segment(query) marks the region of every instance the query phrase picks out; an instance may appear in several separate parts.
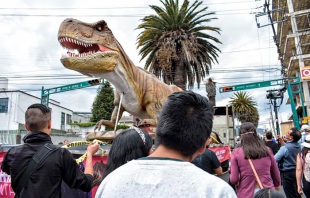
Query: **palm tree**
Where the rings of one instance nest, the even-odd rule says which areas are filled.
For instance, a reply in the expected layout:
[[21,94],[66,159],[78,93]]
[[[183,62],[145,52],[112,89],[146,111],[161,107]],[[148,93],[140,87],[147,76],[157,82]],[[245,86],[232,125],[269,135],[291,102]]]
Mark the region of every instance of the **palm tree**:
[[145,69],[151,72],[168,84],[174,84],[185,90],[187,82],[189,88],[193,88],[195,79],[198,84],[198,89],[204,77],[209,74],[209,70],[214,62],[218,63],[217,58],[220,50],[210,42],[221,43],[218,39],[206,33],[208,31],[219,33],[220,29],[215,27],[207,26],[207,23],[216,18],[207,18],[207,16],[215,14],[214,12],[207,12],[208,7],[198,8],[203,2],[197,0],[190,6],[188,0],[184,0],[183,4],[179,7],[179,0],[160,0],[164,7],[160,7],[153,5],[149,6],[156,12],[156,15],[150,15],[143,18],[141,23],[137,29],[144,29],[138,36],[137,41],[137,48],[141,48],[139,52],[141,59],[147,58],[146,61]]
[[256,127],[258,126],[259,116],[257,108],[257,104],[249,93],[240,91],[241,92],[237,92],[231,97],[229,98],[231,99],[229,103],[232,105],[234,114],[236,115],[238,119],[241,123],[246,122],[252,122]]

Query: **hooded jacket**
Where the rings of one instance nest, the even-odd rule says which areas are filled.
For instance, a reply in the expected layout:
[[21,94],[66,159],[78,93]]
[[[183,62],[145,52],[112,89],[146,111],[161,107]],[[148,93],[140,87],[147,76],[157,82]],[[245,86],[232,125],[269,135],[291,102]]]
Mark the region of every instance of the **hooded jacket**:
[[[38,166],[30,177],[26,185],[20,193],[15,195],[16,198],[38,198],[36,197],[52,198],[61,197],[61,186],[62,180],[66,182],[70,188],[78,188],[84,191],[91,191],[93,180],[93,176],[88,174],[84,174],[79,168],[71,153],[66,148],[61,148],[56,151],[47,157],[45,161]],[[33,156],[41,147],[47,143],[52,143],[49,135],[42,132],[30,132],[23,138],[24,144],[10,149],[5,156],[1,168],[5,172],[11,176],[11,183],[13,190],[15,190],[18,182]]]

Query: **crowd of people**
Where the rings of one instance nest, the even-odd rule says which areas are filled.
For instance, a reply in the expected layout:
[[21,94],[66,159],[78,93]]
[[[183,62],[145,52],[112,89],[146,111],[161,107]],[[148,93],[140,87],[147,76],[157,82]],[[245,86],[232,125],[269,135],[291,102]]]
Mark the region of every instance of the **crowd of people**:
[[[108,161],[95,197],[193,197],[246,198],[285,197],[279,191],[282,185],[287,198],[299,198],[303,192],[306,197],[310,197],[310,133],[310,126],[304,125],[299,132],[296,128],[292,128],[282,137],[273,138],[272,132],[265,133],[265,140],[260,139],[254,125],[249,122],[243,123],[240,128],[240,138],[231,155],[230,177],[228,183],[218,177],[223,174],[222,166],[213,151],[207,149],[210,145],[214,111],[212,103],[205,97],[191,91],[175,92],[169,96],[160,113],[156,129],[155,144],[147,132],[137,127],[132,127],[121,132],[114,140],[109,153]],[[50,136],[52,126],[50,108],[40,104],[34,104],[29,106],[25,114],[25,126],[29,133],[23,138],[24,144],[10,149],[5,156],[1,169],[12,176],[12,187],[17,198],[30,197],[61,197],[61,181],[66,182],[70,188],[80,189],[87,192],[93,188],[94,174],[92,163],[92,156],[100,149],[98,144],[95,140],[92,145],[88,146],[84,172],[81,171],[71,154],[68,150],[52,144]]]

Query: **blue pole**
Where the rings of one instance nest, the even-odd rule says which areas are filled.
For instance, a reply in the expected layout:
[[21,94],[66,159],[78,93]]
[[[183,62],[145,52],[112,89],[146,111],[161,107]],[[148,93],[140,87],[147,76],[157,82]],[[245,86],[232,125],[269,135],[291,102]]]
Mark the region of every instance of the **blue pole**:
[[298,120],[297,112],[296,112],[294,100],[291,88],[291,84],[289,82],[287,86],[288,95],[290,100],[291,108],[293,115],[293,119],[294,125],[299,131],[300,129],[300,128]]
[[304,119],[306,117],[307,117],[306,111],[304,103],[304,97],[301,85],[300,76],[298,71],[297,73],[297,80],[299,88],[299,95],[301,99],[302,107],[302,111]]

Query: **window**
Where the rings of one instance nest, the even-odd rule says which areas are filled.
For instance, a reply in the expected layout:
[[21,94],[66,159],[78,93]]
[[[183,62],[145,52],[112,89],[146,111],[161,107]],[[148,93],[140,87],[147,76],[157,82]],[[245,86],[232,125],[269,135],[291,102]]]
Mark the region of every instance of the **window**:
[[8,111],[8,105],[9,99],[7,98],[0,98],[0,113],[7,113]]
[[66,116],[66,124],[70,124],[72,121],[71,120],[71,116],[72,115],[68,114]]
[[65,113],[63,112],[61,112],[61,125],[65,125]]

